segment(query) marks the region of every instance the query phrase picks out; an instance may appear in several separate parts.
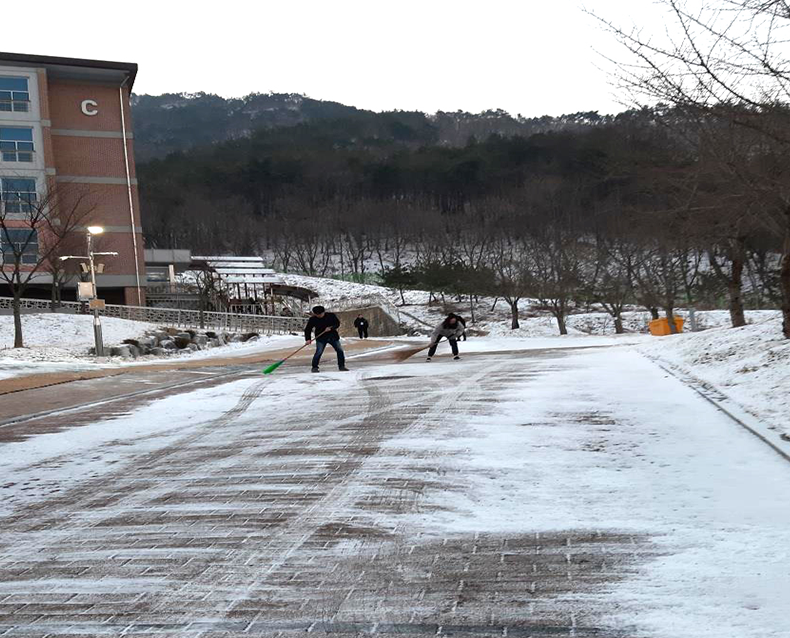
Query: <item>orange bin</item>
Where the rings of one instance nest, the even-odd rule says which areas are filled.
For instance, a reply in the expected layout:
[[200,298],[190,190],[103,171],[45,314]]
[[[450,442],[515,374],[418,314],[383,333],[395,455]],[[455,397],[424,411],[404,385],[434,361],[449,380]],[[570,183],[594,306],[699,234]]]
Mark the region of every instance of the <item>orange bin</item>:
[[[649,330],[652,336],[664,336],[672,334],[670,328],[669,322],[667,318],[660,318],[660,319],[649,321]],[[679,317],[675,317],[675,323],[678,333],[683,331],[684,320]]]

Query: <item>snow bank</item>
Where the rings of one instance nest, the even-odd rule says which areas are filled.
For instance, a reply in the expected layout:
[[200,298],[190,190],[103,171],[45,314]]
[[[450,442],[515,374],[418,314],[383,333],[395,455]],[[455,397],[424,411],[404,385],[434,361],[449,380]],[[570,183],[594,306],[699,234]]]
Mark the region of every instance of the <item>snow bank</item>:
[[781,319],[776,312],[772,318],[740,328],[720,328],[698,333],[687,333],[664,337],[639,347],[641,352],[678,367],[687,373],[713,385],[752,414],[776,429],[790,433],[790,340],[782,338]]
[[[50,348],[73,354],[83,353],[94,345],[93,316],[56,313],[22,314],[23,335],[25,346],[32,349]],[[103,317],[101,323],[105,343],[112,344],[119,343],[125,339],[141,337],[147,331],[155,328],[155,324],[108,317]],[[1,315],[0,320],[0,348],[12,348],[14,340],[14,330],[13,315]]]
[[[88,351],[94,345],[93,316],[55,313],[22,314],[24,349],[13,349],[14,337],[13,315],[0,315],[0,379],[41,373],[85,370],[98,367],[93,358],[88,358]],[[121,343],[125,339],[142,337],[146,330],[157,328],[155,324],[108,317],[102,319],[102,331],[105,345]]]
[[328,278],[306,276],[291,274],[282,275],[287,284],[306,288],[316,292],[322,298],[335,300],[372,295],[382,295],[389,298],[393,290],[381,286],[357,283]]
[[[145,365],[157,361],[175,360],[175,356],[161,357],[146,356],[133,361],[114,358],[98,360],[88,352],[94,345],[93,316],[56,313],[23,314],[23,334],[25,347],[21,349],[13,348],[14,335],[13,316],[0,315],[0,379],[52,372],[79,371],[111,367]],[[177,354],[177,360],[190,359],[204,359],[231,356],[250,355],[269,350],[299,345],[304,339],[288,335],[261,336],[260,340],[243,343],[232,343],[220,348],[188,353],[184,351]],[[142,337],[144,333],[162,327],[157,324],[107,317],[102,317],[101,322],[105,346],[121,344],[124,339],[136,339]]]

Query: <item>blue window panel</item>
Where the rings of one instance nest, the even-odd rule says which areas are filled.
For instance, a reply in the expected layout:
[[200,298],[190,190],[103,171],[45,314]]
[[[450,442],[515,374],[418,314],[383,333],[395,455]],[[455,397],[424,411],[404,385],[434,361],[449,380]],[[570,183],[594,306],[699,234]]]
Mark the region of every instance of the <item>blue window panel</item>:
[[37,201],[36,184],[35,179],[23,178],[0,178],[0,199],[3,203],[3,207],[6,214],[24,214],[33,212]]
[[2,178],[0,181],[0,186],[3,191],[20,191],[35,192],[36,183],[34,179],[22,178]]
[[19,91],[28,92],[28,78],[24,77],[0,77],[0,90],[11,91]]
[[37,243],[37,231],[27,228],[15,229],[11,227],[0,232],[0,240],[6,240],[15,243],[22,243],[29,241],[32,243]]
[[38,260],[38,244],[37,231],[30,229],[13,229],[9,228],[0,232],[0,248],[6,260],[13,260],[16,254],[20,254],[22,263],[35,265]]
[[0,100],[9,100],[9,102],[12,98],[12,92],[8,91],[0,91]]
[[33,133],[32,128],[7,127],[9,128],[0,128],[0,140],[7,141],[26,141],[33,142]]
[[29,142],[18,142],[17,145],[17,149],[20,151],[33,151],[34,149],[33,144]]

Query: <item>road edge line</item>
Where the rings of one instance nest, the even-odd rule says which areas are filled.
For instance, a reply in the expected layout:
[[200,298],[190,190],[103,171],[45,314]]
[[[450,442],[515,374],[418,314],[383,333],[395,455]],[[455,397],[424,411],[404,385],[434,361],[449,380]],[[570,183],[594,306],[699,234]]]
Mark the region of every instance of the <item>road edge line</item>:
[[[785,460],[790,462],[790,450],[784,450],[764,433],[760,431],[760,427],[748,424],[745,420],[752,420],[758,423],[766,430],[773,431],[767,424],[757,417],[752,415],[744,408],[712,384],[697,377],[680,366],[646,354],[642,352],[637,351],[645,358],[706,400],[740,426],[765,443]],[[732,403],[743,415],[739,416],[733,414],[733,410],[725,407],[724,402]],[[783,443],[788,443],[777,433],[776,437]],[[710,389],[718,394],[720,398],[713,397]]]

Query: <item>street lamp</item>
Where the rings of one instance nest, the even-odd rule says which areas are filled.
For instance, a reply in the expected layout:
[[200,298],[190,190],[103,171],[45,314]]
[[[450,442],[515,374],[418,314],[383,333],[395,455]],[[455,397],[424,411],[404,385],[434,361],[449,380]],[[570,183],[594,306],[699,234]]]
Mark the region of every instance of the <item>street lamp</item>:
[[92,236],[104,233],[104,228],[100,226],[89,226],[87,229],[87,256],[64,256],[60,258],[61,260],[76,259],[86,259],[89,261],[92,289],[92,307],[94,319],[93,324],[94,328],[95,348],[95,352],[96,356],[104,356],[104,350],[98,303],[94,303],[97,299],[97,291],[95,273],[94,256],[99,255],[111,255],[116,256],[118,252],[93,252],[92,247]]

